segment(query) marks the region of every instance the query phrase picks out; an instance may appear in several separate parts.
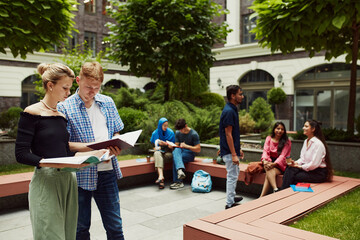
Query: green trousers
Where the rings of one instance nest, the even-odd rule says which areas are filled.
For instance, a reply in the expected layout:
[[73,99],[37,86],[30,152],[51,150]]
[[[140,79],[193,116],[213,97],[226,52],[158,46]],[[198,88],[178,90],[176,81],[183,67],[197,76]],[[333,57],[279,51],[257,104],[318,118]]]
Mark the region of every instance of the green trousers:
[[78,210],[78,198],[77,183],[75,174],[71,172],[63,172],[53,168],[41,168],[35,170],[29,189],[29,206],[34,240],[50,240],[76,240],[76,234]]

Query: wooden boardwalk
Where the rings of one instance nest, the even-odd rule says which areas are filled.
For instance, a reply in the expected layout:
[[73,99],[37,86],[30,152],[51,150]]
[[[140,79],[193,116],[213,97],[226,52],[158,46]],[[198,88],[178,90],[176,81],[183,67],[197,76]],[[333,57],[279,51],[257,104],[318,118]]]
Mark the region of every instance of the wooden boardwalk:
[[295,192],[290,188],[284,190],[252,201],[247,203],[185,224],[183,234],[185,240],[195,239],[199,240],[204,239],[210,240],[215,239],[282,239],[286,240],[297,239],[314,239],[318,240],[333,239],[333,238],[314,233],[301,230],[286,226],[286,224],[289,224],[329,202],[339,197],[360,186],[360,179],[356,179],[343,177],[334,176],[334,181],[318,184],[311,184],[311,188],[315,191],[313,193],[307,192]]

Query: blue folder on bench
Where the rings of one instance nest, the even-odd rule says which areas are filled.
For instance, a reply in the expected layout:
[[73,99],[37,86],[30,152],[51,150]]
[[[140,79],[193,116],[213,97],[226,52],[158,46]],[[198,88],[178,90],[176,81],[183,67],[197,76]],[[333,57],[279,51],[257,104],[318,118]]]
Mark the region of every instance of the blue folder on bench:
[[306,188],[302,187],[298,187],[295,185],[290,185],[293,190],[293,191],[302,192],[313,192],[313,189],[312,191],[311,187]]

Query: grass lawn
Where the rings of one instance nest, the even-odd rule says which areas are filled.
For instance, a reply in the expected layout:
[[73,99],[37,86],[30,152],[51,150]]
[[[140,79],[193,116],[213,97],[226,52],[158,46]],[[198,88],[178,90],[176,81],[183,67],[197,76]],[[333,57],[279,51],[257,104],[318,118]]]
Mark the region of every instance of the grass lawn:
[[[293,227],[336,238],[347,240],[356,240],[360,239],[360,209],[359,205],[360,193],[360,188],[358,188],[342,197],[331,202],[322,208],[309,214],[302,219],[291,225]],[[360,173],[335,172],[336,175],[356,178],[360,178]]]

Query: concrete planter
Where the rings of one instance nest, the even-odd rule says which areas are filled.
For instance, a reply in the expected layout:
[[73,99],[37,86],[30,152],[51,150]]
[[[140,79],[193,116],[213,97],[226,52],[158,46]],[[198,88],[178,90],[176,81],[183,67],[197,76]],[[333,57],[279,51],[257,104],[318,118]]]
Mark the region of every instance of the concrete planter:
[[[327,143],[329,148],[331,161],[333,166],[333,170],[343,171],[356,172],[360,172],[360,143],[356,143],[338,142],[328,141]],[[262,154],[262,150],[258,149],[242,148],[245,155],[245,160],[250,161],[259,161]],[[216,155],[218,145],[201,144],[201,152],[198,154],[201,156],[207,156],[211,157]],[[303,144],[303,140],[292,140],[292,147],[291,156],[294,160],[299,158],[301,149]],[[257,141],[251,140],[241,140],[241,141],[254,143]],[[256,142],[260,145],[260,140]]]

